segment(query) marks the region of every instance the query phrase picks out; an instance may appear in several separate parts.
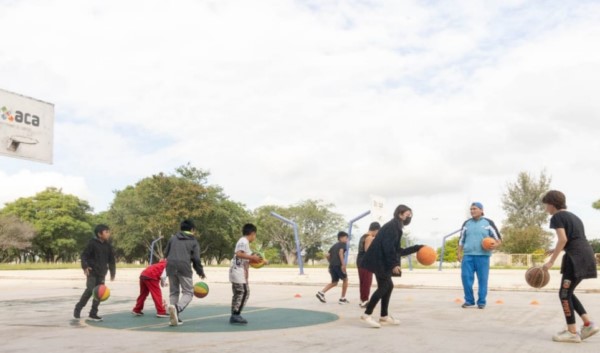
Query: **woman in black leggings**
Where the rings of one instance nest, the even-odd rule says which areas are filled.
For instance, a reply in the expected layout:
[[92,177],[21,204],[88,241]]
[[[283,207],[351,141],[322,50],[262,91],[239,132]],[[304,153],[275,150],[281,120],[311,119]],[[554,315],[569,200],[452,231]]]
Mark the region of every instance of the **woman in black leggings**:
[[[553,336],[553,341],[577,343],[599,332],[600,330],[591,320],[584,307],[574,293],[575,289],[584,279],[597,277],[596,262],[594,252],[586,238],[583,223],[577,216],[567,210],[565,194],[559,191],[552,190],[545,195],[542,201],[545,205],[547,212],[552,215],[550,222],[550,228],[555,229],[558,239],[557,244],[549,260],[544,266],[547,270],[551,268],[562,250],[566,251],[562,261],[561,270],[562,276],[559,296],[567,324],[567,329]],[[579,333],[577,332],[575,312],[583,319],[583,325]]]
[[[361,318],[369,327],[379,328],[383,324],[391,324],[398,325],[400,321],[389,315],[388,310],[390,300],[394,285],[392,276],[401,276],[400,258],[418,251],[423,245],[417,245],[404,249],[400,247],[403,231],[403,227],[409,224],[412,218],[412,210],[408,207],[404,205],[399,205],[394,212],[394,218],[388,222],[379,230],[378,234],[365,254],[362,263],[362,267],[374,273],[377,281],[377,289],[372,295]],[[371,316],[376,306],[381,300],[381,315],[378,323]]]

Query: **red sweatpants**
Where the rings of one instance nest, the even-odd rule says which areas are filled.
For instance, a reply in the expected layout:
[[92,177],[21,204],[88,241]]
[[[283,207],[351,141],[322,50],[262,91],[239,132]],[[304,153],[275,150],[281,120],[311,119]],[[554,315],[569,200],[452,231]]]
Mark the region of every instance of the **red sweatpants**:
[[160,280],[144,279],[140,279],[140,295],[138,296],[136,304],[133,310],[135,312],[142,312],[146,298],[147,298],[148,294],[151,294],[153,300],[158,314],[166,314],[166,310],[163,305],[162,296],[162,292],[159,284]]
[[370,292],[371,284],[372,286],[373,273],[365,269],[359,267],[358,270],[359,274],[360,292],[360,298],[361,302],[367,301],[369,300]]

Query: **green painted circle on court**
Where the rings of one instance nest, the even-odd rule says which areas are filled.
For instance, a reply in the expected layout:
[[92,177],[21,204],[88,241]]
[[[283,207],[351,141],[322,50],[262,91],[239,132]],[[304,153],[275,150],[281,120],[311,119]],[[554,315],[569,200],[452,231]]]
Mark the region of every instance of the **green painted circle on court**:
[[331,313],[299,309],[283,308],[249,307],[244,309],[242,316],[248,321],[248,325],[233,325],[229,323],[230,311],[230,306],[194,306],[186,308],[180,317],[184,324],[177,326],[169,326],[169,318],[157,318],[153,308],[143,316],[134,316],[129,312],[120,312],[103,315],[103,322],[86,322],[91,326],[113,329],[141,331],[170,332],[229,332],[252,331],[282,329],[322,324],[338,320],[338,316]]

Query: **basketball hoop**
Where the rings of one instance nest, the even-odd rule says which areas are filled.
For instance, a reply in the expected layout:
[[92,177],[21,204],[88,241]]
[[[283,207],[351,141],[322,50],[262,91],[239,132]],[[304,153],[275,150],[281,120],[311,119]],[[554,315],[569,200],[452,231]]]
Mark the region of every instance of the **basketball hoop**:
[[20,145],[21,144],[26,144],[33,145],[38,143],[39,141],[36,139],[30,137],[14,135],[10,137],[9,138],[9,142],[7,148],[7,150],[11,151],[16,152]]

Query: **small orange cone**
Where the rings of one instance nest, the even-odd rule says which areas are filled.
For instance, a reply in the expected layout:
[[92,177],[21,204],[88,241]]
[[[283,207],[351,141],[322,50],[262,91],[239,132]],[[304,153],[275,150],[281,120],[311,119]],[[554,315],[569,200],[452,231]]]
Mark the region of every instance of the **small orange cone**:
[[504,304],[504,301],[502,299],[498,299],[496,302],[496,304]]
[[540,303],[536,300],[532,300],[530,304],[533,305],[539,305]]
[[462,303],[462,300],[459,298],[457,298],[453,301],[458,304]]
[[294,297],[297,298],[301,298],[301,295],[299,294],[295,294]]

